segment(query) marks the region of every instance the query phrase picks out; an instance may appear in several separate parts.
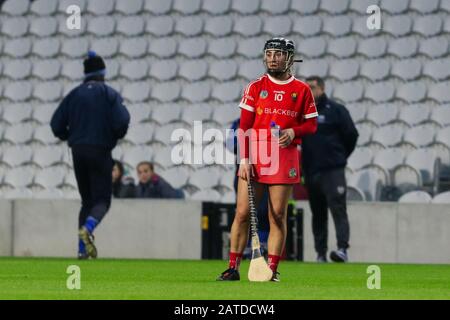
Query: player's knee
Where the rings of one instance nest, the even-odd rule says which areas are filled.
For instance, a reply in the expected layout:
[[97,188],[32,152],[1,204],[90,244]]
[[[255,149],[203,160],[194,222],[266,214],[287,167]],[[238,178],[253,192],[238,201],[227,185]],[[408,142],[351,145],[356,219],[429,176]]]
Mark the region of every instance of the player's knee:
[[240,207],[239,206],[236,208],[236,212],[234,220],[238,223],[240,224],[245,223],[247,223],[248,219],[248,208],[244,206]]
[[276,213],[272,214],[272,219],[271,219],[273,224],[275,224],[278,228],[282,229],[285,223],[284,212],[280,212]]

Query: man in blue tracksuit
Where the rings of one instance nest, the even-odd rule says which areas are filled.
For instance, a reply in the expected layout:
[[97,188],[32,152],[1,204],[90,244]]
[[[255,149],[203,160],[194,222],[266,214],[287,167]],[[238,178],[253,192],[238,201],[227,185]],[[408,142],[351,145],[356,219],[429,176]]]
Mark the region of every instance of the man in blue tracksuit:
[[93,239],[93,231],[103,218],[109,209],[111,203],[112,185],[112,174],[113,162],[111,152],[118,140],[124,137],[128,129],[130,116],[119,93],[104,83],[104,77],[107,70],[103,59],[91,50],[83,63],[85,77],[84,82],[71,91],[63,100],[53,115],[50,125],[54,135],[63,141],[67,140],[72,150],[74,171],[82,201],[82,205],[79,215],[79,248],[78,259],[97,258],[97,251]]
[[317,258],[317,262],[326,262],[328,208],[330,209],[335,225],[338,250],[332,251],[329,257],[336,262],[346,262],[348,258],[347,251],[350,233],[346,204],[346,190],[345,169],[348,158],[355,148],[358,136],[358,132],[348,111],[344,106],[328,98],[325,93],[325,85],[322,78],[314,76],[306,79],[313,93],[318,111],[318,127],[315,134],[304,137],[302,143],[302,166],[309,197],[309,201],[312,213],[312,224]]

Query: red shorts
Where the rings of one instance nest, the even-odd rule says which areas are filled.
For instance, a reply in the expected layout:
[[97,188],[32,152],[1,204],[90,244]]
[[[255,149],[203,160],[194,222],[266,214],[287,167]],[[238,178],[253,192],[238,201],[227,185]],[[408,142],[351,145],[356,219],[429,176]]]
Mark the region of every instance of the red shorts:
[[262,152],[258,152],[254,147],[255,143],[251,145],[251,162],[253,165],[255,175],[253,179],[257,182],[265,184],[295,184],[300,183],[300,164],[299,151],[296,144],[292,144],[285,148],[281,148],[277,145],[271,148],[269,147]]

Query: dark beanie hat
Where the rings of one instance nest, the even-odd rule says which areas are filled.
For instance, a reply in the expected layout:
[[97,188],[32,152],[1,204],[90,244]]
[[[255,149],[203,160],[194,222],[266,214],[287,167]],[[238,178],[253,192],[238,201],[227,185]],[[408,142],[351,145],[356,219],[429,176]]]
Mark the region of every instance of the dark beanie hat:
[[83,65],[84,63],[84,73],[86,77],[90,76],[99,75],[105,75],[106,69],[106,67],[104,61],[101,56],[98,56],[95,51],[89,51],[88,53],[88,57],[84,60]]

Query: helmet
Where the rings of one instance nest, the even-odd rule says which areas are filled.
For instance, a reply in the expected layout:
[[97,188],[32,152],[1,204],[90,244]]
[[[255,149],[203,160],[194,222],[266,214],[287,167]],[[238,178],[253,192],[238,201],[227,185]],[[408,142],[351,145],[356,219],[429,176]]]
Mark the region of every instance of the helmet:
[[291,40],[284,38],[280,37],[276,37],[266,41],[264,47],[264,53],[268,50],[278,50],[286,53],[286,64],[285,68],[282,72],[286,72],[292,65],[294,61],[295,47],[294,42]]

